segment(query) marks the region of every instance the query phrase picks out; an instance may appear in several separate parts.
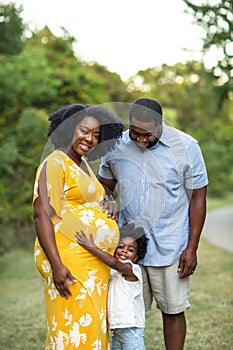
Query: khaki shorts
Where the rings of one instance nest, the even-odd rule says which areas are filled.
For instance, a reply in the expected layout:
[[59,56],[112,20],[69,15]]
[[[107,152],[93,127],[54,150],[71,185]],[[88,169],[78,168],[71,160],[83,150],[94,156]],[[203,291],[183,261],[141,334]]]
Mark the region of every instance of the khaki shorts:
[[180,280],[177,270],[179,261],[176,262],[176,263],[170,266],[162,267],[141,266],[143,279],[143,291],[145,307],[146,311],[151,310],[152,303],[154,298],[156,302],[157,306],[163,313],[170,314],[177,314],[182,312],[186,309],[190,307],[189,299],[190,293],[190,280],[188,276]]

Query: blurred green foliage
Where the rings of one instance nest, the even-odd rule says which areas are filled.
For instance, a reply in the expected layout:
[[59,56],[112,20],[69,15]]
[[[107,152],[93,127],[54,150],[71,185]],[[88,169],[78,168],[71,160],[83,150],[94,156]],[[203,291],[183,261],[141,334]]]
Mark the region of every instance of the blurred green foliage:
[[[7,46],[0,45],[0,79],[1,83],[0,96],[0,242],[0,255],[14,245],[30,245],[35,236],[32,218],[32,199],[33,185],[36,169],[44,154],[49,148],[47,137],[48,114],[66,104],[76,103],[91,104],[107,104],[117,112],[125,123],[127,123],[127,113],[126,106],[139,97],[150,97],[156,99],[162,104],[164,111],[164,118],[169,124],[189,133],[199,140],[208,168],[210,183],[208,193],[215,196],[223,196],[233,188],[233,145],[231,141],[233,133],[233,97],[228,85],[224,100],[218,103],[226,84],[221,85],[212,72],[206,71],[203,62],[178,63],[173,66],[164,65],[140,71],[126,82],[121,80],[118,74],[110,72],[98,63],[88,64],[78,59],[72,47],[76,40],[65,31],[61,37],[55,36],[47,26],[39,31],[29,33],[20,16],[21,8],[16,8],[14,4],[0,5],[0,13],[3,19],[0,23],[0,33],[8,38]],[[17,51],[13,49],[17,41]]]

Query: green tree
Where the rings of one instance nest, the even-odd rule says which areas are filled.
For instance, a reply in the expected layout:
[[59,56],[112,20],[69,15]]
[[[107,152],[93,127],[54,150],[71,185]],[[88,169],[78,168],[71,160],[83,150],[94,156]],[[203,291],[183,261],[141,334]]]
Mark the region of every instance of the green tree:
[[210,52],[218,59],[212,69],[212,73],[215,79],[214,85],[216,86],[218,93],[218,105],[220,110],[225,99],[229,97],[229,92],[233,90],[232,77],[233,79],[233,0],[218,0],[213,3],[209,2],[205,2],[204,4],[198,5],[193,1],[183,0],[187,6],[187,12],[192,14],[194,17],[194,22],[203,28],[204,32],[203,47],[204,54]]
[[0,149],[0,171],[1,175],[0,182],[0,195],[1,199],[0,216],[0,245],[3,251],[9,248],[12,243],[17,245],[32,242],[34,236],[32,228],[32,201],[33,183],[35,175],[35,170],[41,159],[44,147],[47,141],[46,137],[48,124],[47,118],[47,114],[42,110],[30,108],[25,108],[19,117],[18,121],[13,132],[6,137]]
[[[61,37],[56,37],[47,26],[40,31],[33,33],[32,37],[26,41],[24,51],[28,53],[28,56],[36,48],[41,50],[46,60],[46,66],[50,71],[50,75],[48,79],[52,79],[52,80],[56,86],[53,92],[57,95],[52,94],[51,98],[46,97],[46,90],[44,90],[44,94],[39,102],[38,106],[42,106],[50,110],[54,110],[58,108],[58,105],[63,105],[71,103],[88,103],[88,95],[90,91],[86,92],[89,88],[89,82],[86,76],[84,65],[76,56],[73,49],[73,45],[76,40],[65,31]],[[38,70],[34,69],[35,74],[39,74]]]
[[[25,50],[29,53],[35,48],[42,48],[47,59],[47,65],[52,69],[53,81],[57,81],[58,86],[57,87],[56,92],[59,97],[60,104],[75,103],[77,102],[91,104],[98,104],[111,101],[124,101],[129,98],[129,93],[126,91],[126,87],[119,75],[110,72],[104,67],[96,63],[90,65],[80,60],[75,53],[73,47],[76,41],[64,28],[62,37],[57,37],[52,34],[48,27],[46,27],[39,32],[33,33],[31,38],[26,41]],[[47,105],[51,108],[57,108],[57,105],[53,107],[54,98],[52,102],[48,98],[46,99]]]
[[136,76],[131,79],[130,86],[141,96],[146,96],[157,99],[162,105],[164,109],[164,115],[165,119],[174,126],[180,127],[184,132],[190,132],[194,135],[204,139],[207,130],[209,130],[209,124],[213,117],[214,112],[216,108],[215,101],[216,101],[214,92],[212,88],[212,75],[206,71],[202,62],[191,61],[184,63],[178,63],[172,66],[164,64],[160,67],[151,68],[138,72]]
[[0,54],[9,55],[13,55],[17,54],[21,51],[23,46],[22,39],[23,32],[25,28],[23,21],[20,15],[23,9],[21,5],[18,9],[14,3],[8,4],[0,4],[0,39],[1,37],[0,44]]
[[208,140],[205,144],[207,158],[211,160],[209,167],[213,182],[212,191],[216,194],[221,195],[233,187],[233,173],[232,169],[233,149],[231,140],[231,136],[233,132],[233,104],[232,100],[233,92],[233,7],[233,0],[217,0],[213,2],[205,2],[201,4],[193,1],[183,0],[187,6],[187,12],[194,16],[194,23],[202,27],[204,31],[203,48],[204,56],[209,53],[218,60],[213,66],[211,71],[213,76],[212,89],[214,92],[214,101],[209,99],[209,103],[216,106],[212,114],[212,118],[206,118],[209,123],[209,132],[211,132],[212,138],[210,141],[208,132]]
[[203,62],[188,62],[186,63],[177,63],[173,67],[165,64],[160,67],[150,68],[146,70],[138,72],[136,76],[132,78],[129,84],[129,88],[138,94],[138,96],[145,96],[157,99],[162,104],[164,111],[164,119],[170,124],[190,134],[199,140],[205,157],[210,180],[209,195],[225,195],[233,185],[232,162],[233,156],[232,137],[233,131],[232,114],[232,101],[225,98],[220,111],[218,107],[218,96],[217,92],[213,87],[213,77],[211,73],[206,71]]
[[95,81],[98,86],[96,86],[97,89],[95,90],[98,95],[98,103],[115,102],[128,102],[132,100],[132,93],[128,92],[127,89],[126,84],[122,81],[120,76],[116,73],[108,72],[107,68],[97,63],[94,63],[90,65],[85,65],[85,68],[89,77],[91,81]]
[[[86,64],[77,58],[73,48],[75,39],[65,31],[61,37],[57,37],[46,27],[39,31],[32,33],[30,38],[24,38],[22,51],[17,55],[0,55],[0,79],[1,83],[0,96],[1,109],[0,120],[0,195],[1,199],[0,216],[0,239],[3,249],[7,249],[12,242],[23,243],[30,241],[33,237],[32,214],[31,202],[32,198],[32,191],[36,168],[47,150],[47,140],[48,114],[63,105],[74,103],[94,104],[105,103],[117,98],[126,99],[127,94],[125,86],[118,75],[107,71],[104,67]],[[6,237],[7,231],[7,239],[1,237]]]

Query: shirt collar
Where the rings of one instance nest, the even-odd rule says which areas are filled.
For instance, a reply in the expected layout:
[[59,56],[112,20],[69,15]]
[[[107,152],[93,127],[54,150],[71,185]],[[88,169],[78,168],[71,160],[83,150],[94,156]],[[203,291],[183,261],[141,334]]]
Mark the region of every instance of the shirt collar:
[[[168,147],[170,146],[169,128],[165,123],[166,122],[162,122],[162,133],[160,138],[157,144],[151,148],[149,149],[155,149],[157,147],[158,143],[161,143]],[[123,141],[125,144],[132,143],[132,141],[129,136],[129,130],[125,130],[127,131],[123,132],[123,138],[122,136]]]
[[163,121],[162,124],[162,132],[159,140],[157,144],[151,148],[149,149],[155,149],[157,147],[158,143],[161,143],[168,147],[170,146],[169,129],[169,128]]

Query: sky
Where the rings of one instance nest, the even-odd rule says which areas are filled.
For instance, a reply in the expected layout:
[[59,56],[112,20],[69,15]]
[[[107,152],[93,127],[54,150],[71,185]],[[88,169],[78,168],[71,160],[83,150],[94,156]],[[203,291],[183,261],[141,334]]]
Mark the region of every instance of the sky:
[[22,5],[24,9],[21,15],[25,23],[29,24],[35,28],[39,29],[47,25],[54,34],[58,36],[62,34],[61,27],[65,28],[77,41],[75,48],[77,55],[86,62],[97,62],[106,67],[109,71],[118,73],[124,81],[141,70],[162,65],[164,63],[172,65],[178,62],[184,62],[195,59],[201,59],[201,50],[202,44],[201,37],[202,33],[201,28],[193,24],[193,17],[184,12],[185,6],[183,0],[120,0],[116,1],[110,0],[67,0],[63,1],[35,0],[11,0],[18,5]]

